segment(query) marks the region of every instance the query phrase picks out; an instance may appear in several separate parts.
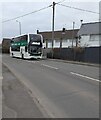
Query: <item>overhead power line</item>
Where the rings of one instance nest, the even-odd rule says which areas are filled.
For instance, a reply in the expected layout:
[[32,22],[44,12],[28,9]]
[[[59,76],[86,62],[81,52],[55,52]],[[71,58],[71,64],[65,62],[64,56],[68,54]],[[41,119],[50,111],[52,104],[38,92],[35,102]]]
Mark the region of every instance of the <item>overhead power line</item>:
[[18,19],[19,18],[25,17],[26,16],[40,11],[46,9],[50,7],[52,7],[52,5],[50,5],[45,7],[44,7],[38,10],[36,10],[32,12],[25,14],[24,14],[20,16],[14,17],[14,18],[2,21],[2,23],[8,22],[14,20]]
[[61,3],[67,0],[62,0],[56,3],[57,4]]
[[65,7],[74,9],[86,12],[95,13],[93,14],[98,14],[100,13],[88,10],[83,9],[70,6],[65,5],[58,3],[57,4]]

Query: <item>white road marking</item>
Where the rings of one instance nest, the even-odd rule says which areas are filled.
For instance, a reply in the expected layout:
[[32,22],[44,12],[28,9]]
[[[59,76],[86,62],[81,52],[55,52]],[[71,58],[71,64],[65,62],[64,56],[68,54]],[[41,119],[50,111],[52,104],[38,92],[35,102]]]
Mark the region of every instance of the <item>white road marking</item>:
[[58,70],[56,69],[60,69],[52,66],[51,66],[44,64],[40,64],[43,66],[48,67],[54,69]]
[[32,63],[36,63],[36,61],[26,61]]
[[71,74],[81,77],[89,79],[97,82],[101,82],[100,80],[93,78],[80,74],[72,72],[70,72]]

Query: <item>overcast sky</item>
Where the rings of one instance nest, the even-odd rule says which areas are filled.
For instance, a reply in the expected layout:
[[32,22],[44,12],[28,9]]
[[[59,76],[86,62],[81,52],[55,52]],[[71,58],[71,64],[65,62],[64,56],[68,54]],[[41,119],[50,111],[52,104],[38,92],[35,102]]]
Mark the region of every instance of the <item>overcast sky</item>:
[[[67,29],[72,29],[72,24],[74,20],[75,24],[75,28],[80,28],[81,23],[80,20],[83,20],[84,24],[86,21],[86,23],[99,21],[99,16],[100,15],[91,13],[80,11],[62,6],[58,5],[56,5],[55,14],[55,30],[60,30],[64,27]],[[51,0],[38,0],[33,2],[30,0],[28,1],[30,2],[24,0],[24,2],[20,0],[13,0],[14,2],[11,1],[7,2],[7,0],[3,0],[3,2],[0,8],[0,10],[2,5],[2,17],[0,13],[0,19],[1,17],[3,22],[4,21],[24,14],[29,13],[47,6],[52,4],[53,1]],[[51,31],[52,27],[52,7],[51,7],[49,8],[48,8],[39,12],[31,14],[27,16],[20,18],[16,19],[21,22],[21,30],[22,34],[29,33],[36,33],[37,28],[40,31]],[[99,12],[99,1],[101,0],[92,0],[92,2],[89,0],[87,0],[80,2],[81,0],[66,0],[62,2],[61,3],[61,4],[75,7],[92,11]],[[6,22],[2,24],[2,37],[13,37],[19,35],[19,23],[15,21],[17,20],[11,20],[13,21]],[[63,1],[61,0],[53,0],[56,2]],[[1,25],[1,20],[0,23]],[[1,33],[0,35],[1,37]],[[2,0],[1,1],[2,3]]]

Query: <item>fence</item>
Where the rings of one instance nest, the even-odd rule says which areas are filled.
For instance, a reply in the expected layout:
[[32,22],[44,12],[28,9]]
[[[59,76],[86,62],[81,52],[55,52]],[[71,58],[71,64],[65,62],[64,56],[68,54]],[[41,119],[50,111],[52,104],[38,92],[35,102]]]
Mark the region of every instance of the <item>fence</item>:
[[[84,48],[72,48],[74,49],[70,48],[54,48],[53,51],[54,51],[53,58],[56,59],[62,59],[66,60],[79,61],[91,63],[101,63],[100,59],[101,61],[101,56],[100,51],[101,47],[88,47]],[[48,54],[47,52],[47,57],[50,58],[52,58],[52,55],[50,51]]]

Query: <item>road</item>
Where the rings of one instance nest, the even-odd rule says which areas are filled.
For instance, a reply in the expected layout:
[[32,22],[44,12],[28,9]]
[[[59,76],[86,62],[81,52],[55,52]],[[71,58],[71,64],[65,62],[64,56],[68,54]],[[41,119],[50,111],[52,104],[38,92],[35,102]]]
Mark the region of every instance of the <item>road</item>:
[[35,99],[31,97],[28,91],[24,85],[22,84],[21,83],[7,67],[3,65],[3,69],[2,70],[3,74],[2,87],[2,101],[1,99],[2,103],[2,118],[6,119],[7,118],[43,118],[45,116],[40,110],[37,105],[37,100],[35,103]]
[[33,60],[23,60],[9,57],[8,55],[3,55],[3,63],[7,65],[9,68],[19,79],[32,93],[33,96],[39,101],[40,107],[44,108],[44,109],[50,117],[56,118],[60,118],[64,117],[69,118],[98,118],[99,116],[99,68],[90,66],[79,65],[54,61],[46,60],[41,60],[37,61]]

